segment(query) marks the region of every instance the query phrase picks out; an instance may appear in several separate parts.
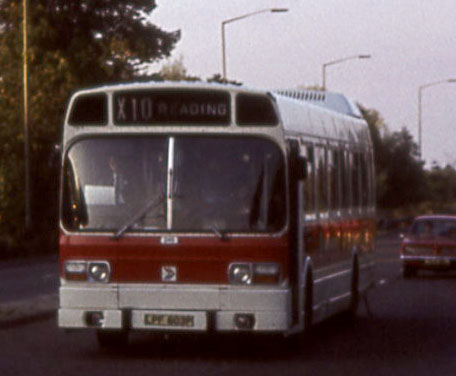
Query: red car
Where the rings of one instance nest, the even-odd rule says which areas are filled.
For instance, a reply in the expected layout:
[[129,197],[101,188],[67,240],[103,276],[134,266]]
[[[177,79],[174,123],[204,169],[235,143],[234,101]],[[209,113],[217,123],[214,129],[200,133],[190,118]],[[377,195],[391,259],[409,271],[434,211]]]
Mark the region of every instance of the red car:
[[415,218],[413,223],[407,233],[403,235],[400,252],[400,256],[403,267],[403,276],[406,278],[414,276],[418,269],[445,270],[456,267],[456,215],[428,215]]

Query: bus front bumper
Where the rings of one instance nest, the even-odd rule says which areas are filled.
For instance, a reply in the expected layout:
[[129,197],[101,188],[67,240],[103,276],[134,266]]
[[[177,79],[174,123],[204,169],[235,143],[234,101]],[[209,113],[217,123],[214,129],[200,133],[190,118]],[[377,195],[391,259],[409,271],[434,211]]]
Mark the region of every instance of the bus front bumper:
[[223,286],[213,287],[203,286],[147,285],[115,284],[101,285],[74,284],[60,286],[60,308],[58,314],[59,327],[67,328],[130,329],[164,331],[218,331],[223,332],[236,331],[285,332],[291,327],[291,298],[289,289],[277,287],[243,287]]

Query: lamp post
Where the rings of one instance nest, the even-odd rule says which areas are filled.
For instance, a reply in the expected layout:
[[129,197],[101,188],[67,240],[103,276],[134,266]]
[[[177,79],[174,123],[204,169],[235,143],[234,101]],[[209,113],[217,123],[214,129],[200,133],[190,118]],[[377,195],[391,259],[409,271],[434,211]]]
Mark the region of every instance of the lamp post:
[[30,175],[29,148],[29,138],[28,115],[28,61],[27,57],[28,47],[27,29],[28,17],[28,0],[23,0],[23,31],[23,103],[23,120],[24,142],[25,183],[25,229],[27,233],[30,230],[31,222]]
[[360,59],[367,59],[371,58],[371,55],[363,54],[359,55],[357,55],[346,57],[328,62],[323,64],[322,67],[322,86],[323,90],[326,90],[326,67],[328,66],[337,64],[342,63],[349,60]]
[[430,87],[439,85],[445,83],[456,83],[456,78],[451,78],[449,79],[448,79],[436,81],[419,86],[418,91],[418,147],[419,157],[422,158],[422,94],[423,90]]
[[271,12],[272,13],[279,13],[288,12],[289,9],[285,8],[268,8],[249,13],[229,19],[225,20],[221,23],[222,50],[222,76],[223,80],[226,80],[226,57],[225,36],[225,25],[237,21],[253,16],[263,13]]

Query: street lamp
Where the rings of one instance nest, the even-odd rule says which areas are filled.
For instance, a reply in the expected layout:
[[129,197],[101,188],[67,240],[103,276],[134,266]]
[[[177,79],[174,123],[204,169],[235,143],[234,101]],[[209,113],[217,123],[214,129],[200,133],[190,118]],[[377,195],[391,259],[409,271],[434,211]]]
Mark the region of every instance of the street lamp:
[[371,55],[363,54],[359,55],[357,55],[346,57],[328,62],[323,64],[322,67],[322,89],[326,91],[326,67],[332,65],[338,64],[349,60],[358,59],[367,59],[371,58]]
[[226,58],[225,37],[225,25],[249,17],[263,13],[271,12],[272,13],[281,13],[290,11],[286,8],[268,8],[249,13],[240,16],[225,20],[221,24],[222,47],[222,76],[223,80],[226,80]]
[[22,19],[23,27],[23,107],[23,117],[24,139],[25,185],[25,228],[27,232],[30,230],[31,222],[31,215],[30,172],[29,149],[29,138],[28,115],[28,62],[27,58],[28,46],[27,32],[28,12],[28,0],[23,0],[23,21]]
[[429,83],[419,86],[418,91],[418,139],[419,157],[422,158],[422,91],[427,88],[445,83],[456,83],[456,78],[451,78],[449,79],[441,80]]

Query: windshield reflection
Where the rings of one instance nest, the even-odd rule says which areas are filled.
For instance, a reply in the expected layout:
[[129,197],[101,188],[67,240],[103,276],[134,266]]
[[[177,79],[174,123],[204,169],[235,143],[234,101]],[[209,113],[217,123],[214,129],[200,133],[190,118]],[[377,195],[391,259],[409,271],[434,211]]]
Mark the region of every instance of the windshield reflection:
[[[71,147],[65,160],[62,207],[62,222],[68,230],[101,231],[112,231],[117,234],[129,231],[150,231],[213,232],[215,228],[221,234],[228,232],[277,232],[285,225],[285,174],[283,157],[279,148],[270,141],[258,138],[196,137],[141,137],[83,139]],[[159,205],[147,205],[151,202],[159,202]],[[172,138],[173,147],[168,149]],[[168,161],[169,149],[172,155]]]

